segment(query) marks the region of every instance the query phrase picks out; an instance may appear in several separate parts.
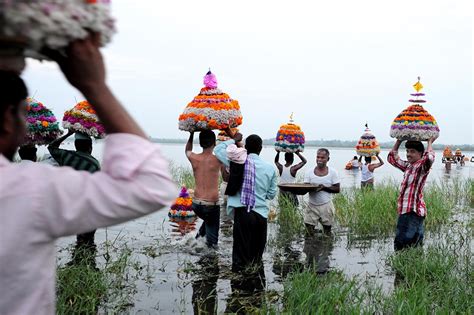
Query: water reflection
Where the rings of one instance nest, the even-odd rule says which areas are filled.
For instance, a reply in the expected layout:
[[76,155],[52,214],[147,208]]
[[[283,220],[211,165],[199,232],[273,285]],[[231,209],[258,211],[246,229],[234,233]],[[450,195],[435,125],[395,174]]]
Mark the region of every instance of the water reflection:
[[217,314],[217,283],[219,276],[219,271],[218,256],[214,254],[201,257],[196,264],[200,267],[196,273],[195,279],[192,283],[192,291],[193,289],[192,300],[194,314]]
[[231,280],[231,291],[232,291],[227,300],[227,305],[225,313],[242,314],[254,313],[261,308],[264,295],[264,290],[266,286],[266,281],[263,264],[251,270],[247,270],[238,274],[235,274]]
[[177,235],[183,236],[195,230],[196,229],[196,225],[197,217],[185,218],[187,219],[181,218],[174,218],[170,217],[169,219],[171,227],[171,230],[172,234]]
[[323,274],[329,271],[330,265],[330,256],[333,250],[333,245],[334,241],[333,237],[322,235],[324,234],[316,234],[318,235],[309,236],[305,238],[304,246],[303,251],[306,255],[306,263],[307,267],[313,270],[319,274]]

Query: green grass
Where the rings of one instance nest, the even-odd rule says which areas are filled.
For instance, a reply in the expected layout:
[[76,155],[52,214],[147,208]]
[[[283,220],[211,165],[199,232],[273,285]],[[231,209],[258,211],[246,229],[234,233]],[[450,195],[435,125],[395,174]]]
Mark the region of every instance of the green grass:
[[385,298],[384,313],[411,314],[422,314],[426,313],[437,314],[472,314],[474,310],[474,305],[472,300],[474,279],[472,257],[469,246],[461,248],[445,245],[430,246],[425,250],[418,248],[407,250],[392,256],[389,260],[390,265],[396,271],[398,284],[392,295]]
[[366,280],[355,277],[350,278],[337,271],[333,271],[323,275],[319,275],[313,270],[309,269],[291,274],[284,282],[283,306],[281,310],[271,306],[272,313],[297,314],[454,314],[472,314],[474,310],[474,304],[472,300],[474,277],[470,242],[459,242],[460,235],[446,239],[443,244],[435,244],[424,249],[420,248],[414,248],[393,254],[388,259],[387,267],[397,275],[394,289],[389,292],[385,292],[371,280]]
[[[399,189],[398,183],[390,182],[385,184],[379,185],[373,190],[349,189],[344,190],[333,199],[336,206],[336,215],[337,221],[341,226],[349,228],[350,232],[359,236],[369,238],[373,237],[388,236],[392,234],[396,225],[397,216],[397,200]],[[457,180],[449,183],[431,183],[425,188],[424,197],[428,211],[425,223],[427,230],[433,230],[448,222],[449,218],[457,208],[461,208],[469,198],[469,189],[473,189],[473,184],[463,180]]]
[[82,259],[70,266],[62,266],[57,269],[57,283],[56,287],[57,293],[57,314],[97,314],[100,308],[106,307],[108,311],[118,312],[126,310],[129,306],[133,304],[132,296],[134,291],[133,284],[130,284],[131,250],[126,247],[114,248],[113,258],[108,255],[108,251],[103,255],[106,261],[104,266],[100,266],[96,268],[90,264],[91,258],[94,259],[97,257],[87,257],[85,252],[81,254]]
[[195,181],[192,169],[188,167],[179,166],[172,164],[171,165],[171,173],[173,178],[180,186],[184,186],[189,189],[194,189],[195,187]]
[[277,241],[280,245],[291,243],[291,241],[295,240],[302,237],[304,235],[305,229],[302,210],[294,206],[290,200],[284,196],[279,196],[279,208],[277,221],[278,225],[278,230]]

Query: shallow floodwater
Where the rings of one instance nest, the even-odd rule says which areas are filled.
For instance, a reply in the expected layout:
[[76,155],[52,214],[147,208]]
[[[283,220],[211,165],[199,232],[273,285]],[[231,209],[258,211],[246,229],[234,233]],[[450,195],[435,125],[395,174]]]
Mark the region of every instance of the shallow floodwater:
[[[235,312],[246,305],[258,306],[260,294],[265,291],[268,297],[275,296],[275,303],[279,303],[278,297],[283,291],[282,280],[286,273],[315,260],[315,272],[325,272],[332,269],[342,270],[346,275],[372,279],[387,291],[393,288],[394,276],[386,264],[386,258],[392,252],[393,238],[373,240],[359,239],[349,239],[345,230],[336,229],[334,238],[329,240],[318,236],[295,241],[284,248],[280,248],[274,245],[278,227],[276,223],[270,222],[268,228],[268,243],[264,256],[264,277],[248,278],[239,278],[231,272],[232,230],[224,225],[220,231],[218,252],[214,253],[208,251],[201,240],[194,240],[195,230],[202,223],[199,219],[192,224],[180,224],[169,221],[167,208],[154,214],[122,225],[96,231],[96,242],[99,248],[97,261],[99,268],[104,261],[102,244],[107,240],[116,247],[127,246],[133,251],[132,258],[135,264],[133,283],[135,287],[130,294],[131,306],[123,313],[130,314],[184,313],[193,314],[197,309],[211,311],[216,309],[218,313]],[[361,179],[358,171],[345,171],[344,166],[353,155],[353,149],[331,149],[331,166],[337,169],[341,177],[343,188],[356,187]],[[474,163],[467,162],[463,168],[454,168],[447,174],[440,160],[441,152],[437,152],[437,160],[429,179],[443,181],[474,176]],[[164,154],[177,165],[188,165],[185,158],[182,145],[162,145]],[[61,266],[69,260],[71,247],[75,240],[74,236],[58,240],[58,262]],[[388,180],[401,180],[401,173],[388,164],[376,171],[376,179],[379,183]],[[309,161],[307,169],[313,165],[316,149],[311,147],[305,153]],[[274,153],[271,148],[265,148],[261,156],[269,162],[273,161]],[[433,242],[443,234],[427,233],[426,238],[427,242]],[[101,144],[95,147],[95,154],[101,158]],[[101,308],[101,312],[108,312],[108,308]],[[382,157],[386,158],[387,152],[383,152]]]

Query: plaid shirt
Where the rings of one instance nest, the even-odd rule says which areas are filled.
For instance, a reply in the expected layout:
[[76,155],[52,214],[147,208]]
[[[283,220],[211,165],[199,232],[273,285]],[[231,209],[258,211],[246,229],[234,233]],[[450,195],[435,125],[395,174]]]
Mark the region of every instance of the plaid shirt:
[[91,155],[86,153],[68,150],[61,149],[56,147],[49,146],[48,149],[52,157],[57,161],[60,166],[67,166],[71,167],[76,170],[81,171],[87,171],[93,173],[100,170],[100,162]]
[[414,163],[410,163],[399,158],[398,151],[391,151],[388,156],[388,162],[405,173],[401,186],[400,192],[397,203],[397,210],[400,215],[414,211],[418,215],[423,217],[426,216],[427,211],[423,196],[423,189],[428,175],[435,158],[434,151],[431,150],[424,153],[421,159]]

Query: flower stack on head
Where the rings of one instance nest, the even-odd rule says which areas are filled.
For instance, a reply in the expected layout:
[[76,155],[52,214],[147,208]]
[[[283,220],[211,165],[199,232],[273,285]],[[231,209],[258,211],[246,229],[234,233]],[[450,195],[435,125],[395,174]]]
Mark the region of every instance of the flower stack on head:
[[53,113],[40,102],[32,98],[28,97],[26,100],[27,105],[26,110],[26,123],[27,131],[24,145],[45,145],[57,139],[62,133],[59,127],[59,123]]
[[368,127],[368,124],[365,125],[366,128],[363,134],[360,138],[356,146],[356,151],[358,155],[363,156],[369,157],[374,156],[380,153],[380,146],[374,135],[373,135],[371,131]]
[[[217,142],[222,142],[232,139],[227,135],[226,131],[222,130],[218,133],[217,140]],[[234,134],[239,132],[239,129],[237,128],[233,128],[231,129],[233,133]]]
[[451,148],[448,146],[447,145],[443,151],[443,157],[445,158],[449,158],[449,159],[453,158],[453,154]]
[[275,149],[279,152],[287,152],[291,153],[302,152],[304,151],[305,136],[299,125],[294,124],[293,118],[293,114],[291,114],[289,123],[280,126],[280,129],[278,130],[275,142]]
[[105,128],[100,122],[97,116],[95,111],[92,107],[88,101],[82,101],[77,104],[70,110],[65,112],[63,119],[63,127],[72,131],[77,132],[83,133],[91,137],[100,138],[105,138]]
[[183,186],[182,188],[179,196],[171,207],[169,211],[168,216],[172,217],[173,218],[187,218],[195,216],[195,214],[193,210],[192,209],[192,198],[185,187]]
[[110,0],[47,0],[41,1],[19,0],[17,1],[0,1],[0,19],[2,26],[0,32],[0,37],[20,39],[26,42],[26,54],[31,57],[42,59],[44,58],[39,52],[44,48],[56,50],[64,49],[72,41],[86,38],[91,31],[100,33],[102,46],[108,43],[115,32],[115,21],[110,15]]
[[420,92],[423,86],[420,82],[420,78],[418,78],[418,82],[414,84],[414,86],[416,93],[410,95],[414,97],[408,101],[413,103],[409,106],[396,117],[391,126],[390,136],[399,140],[405,140],[426,141],[432,138],[438,137],[439,133],[439,128],[437,123],[433,116],[426,111],[421,104],[425,103],[426,101],[420,98],[426,94]]
[[183,113],[179,117],[179,129],[186,131],[196,131],[220,129],[234,128],[242,124],[242,117],[238,101],[230,98],[228,94],[222,92],[217,86],[217,81],[215,75],[209,71],[204,78],[204,85],[199,94],[188,104]]

